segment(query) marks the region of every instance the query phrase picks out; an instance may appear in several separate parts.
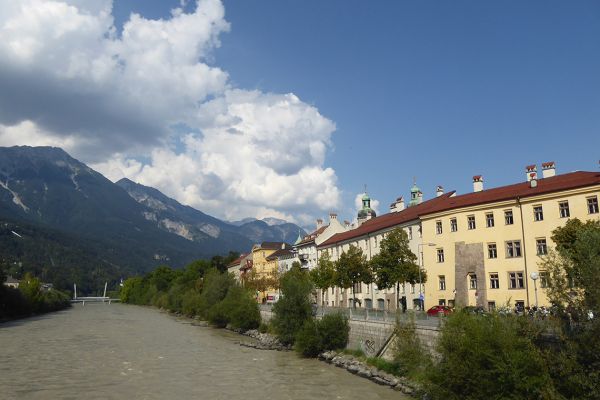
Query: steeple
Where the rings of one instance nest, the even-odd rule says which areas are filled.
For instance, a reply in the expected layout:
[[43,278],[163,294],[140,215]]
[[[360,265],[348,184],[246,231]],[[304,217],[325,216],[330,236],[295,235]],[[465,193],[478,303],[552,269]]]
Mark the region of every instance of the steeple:
[[413,206],[418,204],[422,202],[422,193],[420,189],[416,184],[416,178],[413,178],[413,185],[411,189],[411,196],[409,204],[409,206]]
[[301,231],[299,229],[298,234],[298,236],[295,242],[294,241],[294,245],[296,245],[302,241]]
[[376,217],[376,214],[374,210],[372,210],[370,206],[371,200],[366,190],[366,184],[365,186],[365,191],[362,197],[362,206],[361,210],[359,210],[358,214],[358,218],[357,218],[359,225],[363,222],[369,219]]

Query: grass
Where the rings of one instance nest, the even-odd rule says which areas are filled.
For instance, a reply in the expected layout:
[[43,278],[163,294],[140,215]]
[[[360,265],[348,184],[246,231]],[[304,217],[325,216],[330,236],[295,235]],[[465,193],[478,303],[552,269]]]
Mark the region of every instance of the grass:
[[363,351],[359,349],[344,349],[342,353],[353,356],[368,365],[375,367],[380,370],[391,374],[397,376],[403,376],[399,364],[395,362],[389,361],[379,357],[366,357]]

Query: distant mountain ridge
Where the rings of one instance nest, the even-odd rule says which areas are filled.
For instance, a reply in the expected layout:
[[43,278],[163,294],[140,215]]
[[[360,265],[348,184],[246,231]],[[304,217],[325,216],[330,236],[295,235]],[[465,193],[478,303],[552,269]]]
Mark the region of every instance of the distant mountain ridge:
[[[34,232],[39,226],[40,232],[61,232],[73,242],[82,241],[86,245],[82,247],[74,243],[72,247],[91,253],[101,261],[98,266],[109,264],[119,271],[146,271],[161,263],[167,263],[175,267],[183,266],[193,260],[234,251],[248,251],[254,243],[265,241],[294,241],[300,228],[293,224],[284,223],[272,226],[262,221],[251,221],[238,226],[227,223],[188,206],[184,206],[153,188],[137,184],[127,179],[114,183],[58,148],[16,146],[12,147],[0,147],[0,221],[25,222]],[[48,257],[44,255],[39,262],[47,262]],[[5,235],[3,240],[12,240],[11,235]],[[76,251],[64,252],[71,257]],[[36,246],[28,246],[29,252]]]

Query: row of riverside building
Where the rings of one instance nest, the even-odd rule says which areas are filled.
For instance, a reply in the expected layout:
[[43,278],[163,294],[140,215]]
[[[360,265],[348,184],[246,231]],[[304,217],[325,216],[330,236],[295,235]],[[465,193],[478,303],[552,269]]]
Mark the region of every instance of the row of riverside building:
[[[565,224],[571,218],[585,220],[599,220],[600,172],[579,171],[557,175],[554,162],[542,163],[542,176],[538,177],[536,165],[527,166],[525,180],[511,185],[484,190],[482,175],[473,176],[473,193],[457,195],[455,191],[445,193],[441,186],[437,186],[436,197],[425,201],[421,191],[414,183],[408,205],[401,196],[391,204],[389,213],[379,216],[371,209],[369,196],[365,193],[356,223],[338,222],[336,214],[331,214],[328,225],[318,219],[315,231],[303,237],[299,237],[293,245],[275,242],[263,242],[231,264],[230,269],[240,280],[254,268],[257,274],[267,274],[275,270],[282,272],[289,270],[293,262],[298,262],[305,268],[312,269],[316,267],[319,258],[326,250],[334,261],[352,245],[359,247],[369,260],[379,252],[381,242],[392,229],[401,228],[407,233],[410,248],[427,274],[426,281],[416,285],[402,284],[398,293],[393,289],[378,289],[375,284],[357,284],[352,295],[352,289],[331,288],[323,293],[317,292],[317,301],[321,306],[338,307],[359,307],[382,310],[411,309],[427,309],[433,305],[474,306],[490,310],[507,305],[513,307],[548,306],[546,293],[547,277],[539,262],[553,246],[551,238],[553,230]],[[260,302],[275,302],[279,296],[276,289],[256,295]]]

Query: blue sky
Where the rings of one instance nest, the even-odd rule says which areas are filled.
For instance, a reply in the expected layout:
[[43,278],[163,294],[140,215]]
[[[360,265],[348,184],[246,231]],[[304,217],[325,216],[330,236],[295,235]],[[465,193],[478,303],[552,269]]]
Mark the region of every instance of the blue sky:
[[[282,93],[293,92],[336,123],[337,129],[333,135],[334,148],[327,157],[327,164],[335,168],[347,207],[353,207],[353,196],[367,184],[371,195],[382,202],[382,209],[399,194],[407,195],[414,176],[426,196],[433,196],[436,185],[441,184],[448,190],[471,191],[471,176],[483,173],[486,187],[511,183],[524,179],[524,165],[556,160],[559,173],[578,169],[593,170],[598,168],[600,141],[600,3],[593,1],[426,2],[360,1],[235,1],[225,1],[226,18],[231,24],[231,31],[221,37],[222,45],[215,53],[215,58],[240,86]],[[158,15],[168,10],[161,1],[159,8],[138,10]],[[116,2],[116,10],[122,4],[137,9],[129,2]]]
[[[472,175],[483,174],[486,188],[525,180],[525,165],[556,161],[558,174],[574,170],[598,170],[600,139],[600,3],[596,1],[507,1],[503,2],[453,1],[410,2],[406,1],[306,0],[224,0],[225,18],[231,28],[219,34],[220,46],[213,49],[205,62],[227,72],[230,85],[247,90],[281,94],[292,93],[336,125],[322,167],[334,169],[341,200],[338,211],[346,219],[354,217],[354,198],[367,183],[369,194],[380,202],[380,214],[399,195],[407,196],[414,176],[427,199],[434,196],[436,184],[461,193],[472,191]],[[149,19],[170,18],[170,9],[179,6],[179,1],[145,1],[115,0],[112,8],[118,30],[133,11]],[[191,13],[196,5],[189,1],[184,10]],[[289,206],[287,212],[302,208]]]

